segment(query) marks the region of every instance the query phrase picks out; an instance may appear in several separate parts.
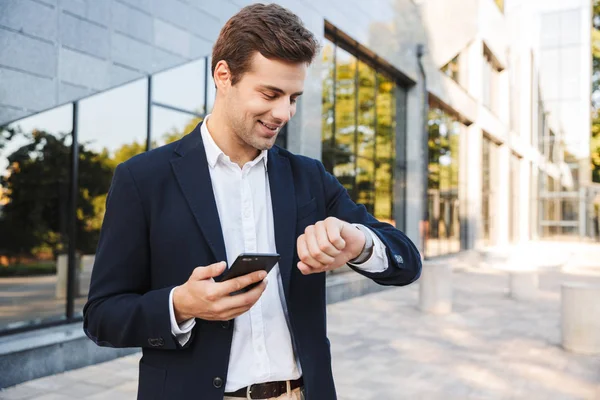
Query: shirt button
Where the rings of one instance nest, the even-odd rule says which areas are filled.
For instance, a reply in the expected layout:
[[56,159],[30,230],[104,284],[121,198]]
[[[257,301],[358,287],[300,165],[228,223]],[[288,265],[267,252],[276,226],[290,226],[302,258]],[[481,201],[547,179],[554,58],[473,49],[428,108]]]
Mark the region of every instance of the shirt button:
[[221,388],[223,386],[223,382],[222,378],[219,377],[215,377],[213,380],[213,386],[216,388]]

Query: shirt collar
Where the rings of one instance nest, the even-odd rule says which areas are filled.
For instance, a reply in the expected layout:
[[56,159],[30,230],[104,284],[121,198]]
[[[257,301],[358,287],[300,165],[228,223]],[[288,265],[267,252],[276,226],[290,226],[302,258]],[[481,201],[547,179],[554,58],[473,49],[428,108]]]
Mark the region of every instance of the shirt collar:
[[[204,119],[201,126],[201,134],[205,149],[208,165],[214,169],[219,159],[225,159],[229,160],[229,158],[218,146],[214,140],[208,129],[207,122],[210,115],[209,113]],[[256,158],[249,163],[253,166],[262,161],[265,169],[267,171],[268,151],[263,149]]]

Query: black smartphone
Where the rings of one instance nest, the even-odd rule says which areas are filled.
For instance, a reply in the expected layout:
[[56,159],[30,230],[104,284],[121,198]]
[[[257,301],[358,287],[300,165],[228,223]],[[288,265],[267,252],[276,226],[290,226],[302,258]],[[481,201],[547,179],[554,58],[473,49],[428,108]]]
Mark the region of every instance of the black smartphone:
[[[225,281],[231,279],[251,273],[256,271],[263,270],[268,274],[280,259],[280,255],[275,253],[241,253],[228,270],[224,274],[221,281]],[[233,295],[247,292],[259,284],[261,282],[256,282],[256,283],[249,285],[238,291],[231,293]]]

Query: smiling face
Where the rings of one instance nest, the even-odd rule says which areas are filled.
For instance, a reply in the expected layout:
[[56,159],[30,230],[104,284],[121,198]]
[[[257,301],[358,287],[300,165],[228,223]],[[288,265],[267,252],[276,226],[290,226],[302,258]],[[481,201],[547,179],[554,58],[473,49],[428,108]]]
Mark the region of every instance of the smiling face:
[[304,63],[291,63],[268,59],[257,52],[252,56],[251,67],[232,85],[231,75],[228,70],[226,62],[220,62],[215,69],[215,81],[217,85],[219,100],[223,101],[223,109],[230,133],[238,144],[247,149],[266,150],[272,147],[280,131],[296,112],[296,103],[303,90],[308,65]]

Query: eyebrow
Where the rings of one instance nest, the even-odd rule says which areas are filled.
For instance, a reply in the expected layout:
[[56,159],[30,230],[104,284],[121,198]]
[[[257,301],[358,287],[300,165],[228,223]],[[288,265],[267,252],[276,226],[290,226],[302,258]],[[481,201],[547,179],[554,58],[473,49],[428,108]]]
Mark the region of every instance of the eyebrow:
[[[269,85],[260,85],[261,88],[273,91],[274,92],[281,94],[285,94],[285,93],[282,89]],[[292,96],[299,96],[303,94],[302,90],[301,92],[297,92],[292,94]]]

